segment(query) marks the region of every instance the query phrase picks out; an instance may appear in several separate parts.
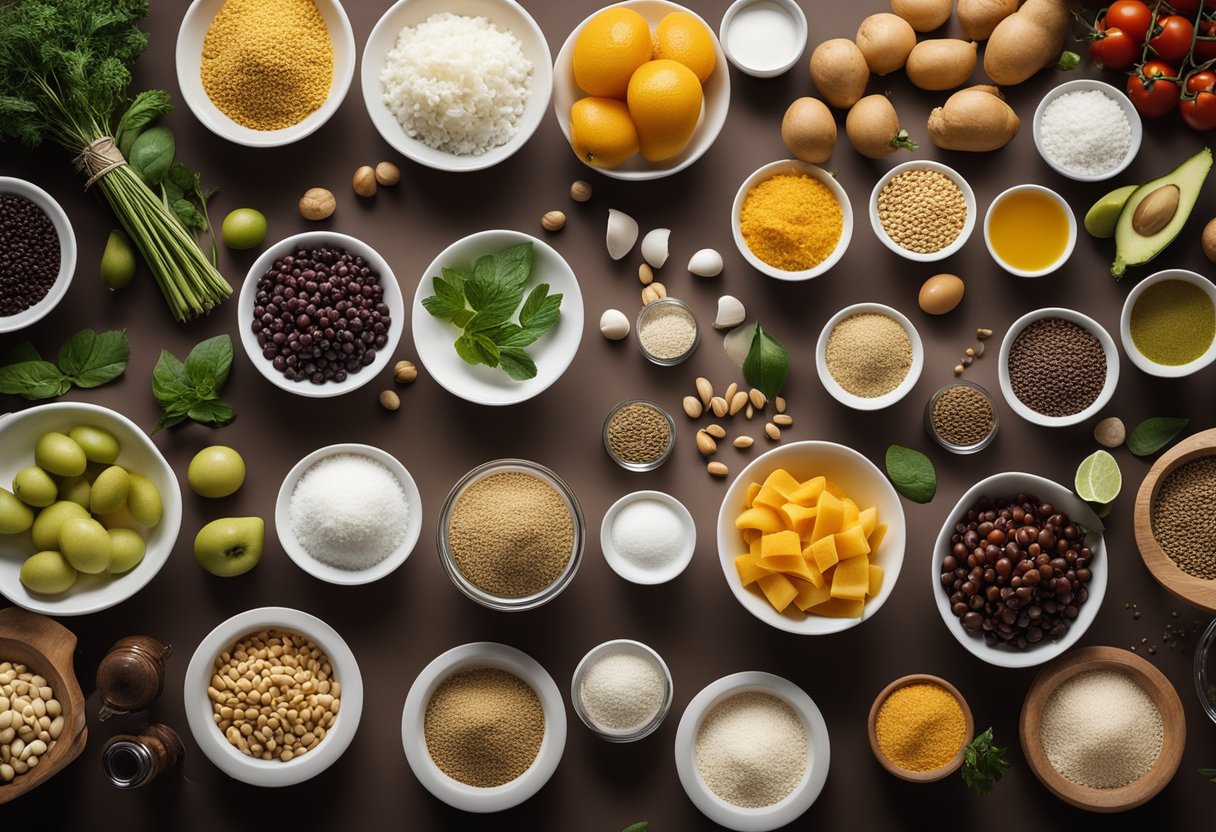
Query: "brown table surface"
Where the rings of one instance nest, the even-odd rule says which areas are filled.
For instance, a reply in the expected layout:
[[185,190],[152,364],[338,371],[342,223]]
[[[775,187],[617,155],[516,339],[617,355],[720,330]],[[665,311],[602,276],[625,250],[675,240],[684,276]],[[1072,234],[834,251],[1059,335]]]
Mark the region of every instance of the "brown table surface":
[[[373,131],[356,82],[338,114],[310,138],[285,148],[259,151],[230,144],[203,128],[180,101],[172,50],[185,3],[156,3],[149,19],[151,46],[137,66],[132,90],[166,86],[179,107],[166,121],[177,136],[179,155],[222,189],[211,210],[214,219],[239,206],[255,206],[269,216],[271,241],[317,226],[350,233],[375,246],[390,262],[408,300],[433,257],[451,241],[478,230],[505,226],[539,235],[538,218],[549,209],[568,212],[566,230],[548,237],[577,272],[587,311],[583,343],[572,366],[552,388],[530,402],[497,410],[457,400],[423,372],[395,414],[380,409],[376,392],[392,385],[390,371],[339,400],[301,399],[268,384],[239,352],[225,396],[240,414],[233,425],[216,431],[192,424],[155,435],[156,444],[179,473],[205,444],[231,444],[248,460],[248,480],[238,495],[216,503],[185,492],[182,533],[170,561],[145,589],[115,609],[63,622],[80,637],[76,671],[90,699],[90,743],[82,757],[52,781],[0,811],[0,819],[37,821],[45,828],[211,828],[245,819],[325,827],[617,829],[644,818],[661,831],[709,826],[681,790],[671,752],[680,715],[695,693],[720,676],[744,670],[765,670],[792,679],[817,702],[829,726],[833,758],[826,788],[799,825],[831,829],[939,826],[967,816],[988,828],[1062,828],[1088,819],[1040,786],[1020,754],[1016,724],[1034,671],[990,667],[959,647],[938,616],[928,574],[932,543],[951,506],[972,483],[996,471],[1027,470],[1069,485],[1078,462],[1095,448],[1091,422],[1068,429],[1035,428],[999,402],[1002,429],[993,447],[959,458],[936,448],[921,427],[925,399],[943,383],[979,325],[995,330],[989,352],[966,375],[997,393],[995,349],[1007,325],[1028,310],[1056,304],[1086,312],[1115,334],[1126,291],[1157,266],[1212,271],[1199,246],[1199,230],[1216,209],[1209,187],[1179,240],[1153,264],[1117,284],[1107,273],[1113,246],[1081,234],[1070,262],[1051,277],[1029,282],[1005,274],[991,262],[978,228],[961,252],[941,264],[911,264],[878,244],[864,210],[877,176],[908,158],[944,160],[970,179],[982,210],[999,191],[1021,182],[1040,182],[1065,194],[1079,217],[1108,188],[1162,175],[1204,144],[1174,117],[1145,125],[1145,144],[1130,169],[1110,183],[1075,183],[1052,172],[1033,149],[1030,119],[1041,95],[1066,76],[1046,71],[1007,93],[1024,126],[1009,147],[992,154],[946,153],[927,142],[924,116],[946,96],[914,90],[901,74],[872,80],[870,91],[889,90],[921,150],[870,163],[852,151],[843,135],[829,164],[851,197],[858,223],[844,259],[824,277],[801,284],[779,283],[750,269],[732,244],[728,211],[737,186],[755,167],[786,156],[778,125],[789,101],[812,92],[804,60],[782,78],[757,80],[733,70],[730,118],[714,146],[692,168],[658,182],[624,183],[595,174],[573,158],[552,116],[518,154],[489,171],[459,175],[432,171],[398,157]],[[732,293],[789,348],[794,362],[785,394],[796,421],[783,440],[822,439],[849,444],[878,464],[892,441],[925,450],[938,466],[939,492],[928,506],[904,502],[909,541],[897,587],[876,619],[832,637],[798,637],[768,627],[739,607],[724,581],[713,540],[724,482],[707,477],[682,414],[675,456],[653,474],[626,473],[606,457],[598,437],[611,404],[628,397],[651,396],[675,414],[698,374],[721,386],[740,377],[708,324],[723,293]],[[643,640],[663,654],[676,680],[674,708],[658,732],[637,744],[613,745],[593,737],[568,706],[569,736],[559,771],[533,799],[498,816],[481,817],[452,810],[426,792],[408,769],[398,733],[403,700],[415,676],[433,657],[461,643],[491,639],[518,647],[542,662],[567,697],[571,672],[589,647],[617,636]],[[271,794],[227,779],[202,756],[188,730],[182,704],[182,677],[194,647],[216,624],[241,610],[283,604],[317,614],[341,632],[359,660],[366,689],[364,714],[355,741],[340,762],[312,781]],[[422,493],[426,525],[412,557],[392,575],[372,585],[349,588],[321,583],[291,563],[268,527],[267,550],[258,568],[235,580],[212,577],[193,561],[194,531],[214,517],[258,514],[271,524],[278,485],[295,461],[321,445],[360,440],[386,448],[410,468]],[[454,482],[476,464],[499,457],[530,458],[555,469],[577,492],[590,535],[581,571],[560,598],[532,612],[508,614],[482,609],[452,588],[435,553],[438,508]],[[79,245],[78,273],[66,300],[38,325],[0,340],[3,349],[28,336],[46,352],[78,328],[126,328],[134,348],[119,382],[67,397],[115,407],[149,430],[157,417],[149,376],[162,346],[182,357],[197,340],[237,329],[235,299],[202,321],[175,326],[146,270],[123,293],[109,294],[96,275],[112,216],[52,146],[33,152],[4,145],[0,173],[25,177],[49,190],[71,215]],[[1110,584],[1103,608],[1080,644],[1159,646],[1149,659],[1173,681],[1185,706],[1189,741],[1178,775],[1157,798],[1130,814],[1147,828],[1173,828],[1211,815],[1216,792],[1195,770],[1216,765],[1216,730],[1198,705],[1192,680],[1193,637],[1172,650],[1161,639],[1165,625],[1206,621],[1149,577],[1131,535],[1134,493],[1150,462],[1119,449],[1125,483],[1108,523]],[[992,725],[1013,766],[992,795],[977,800],[956,776],[934,785],[905,784],[884,772],[867,747],[864,721],[873,697],[891,679],[916,671],[943,675],[964,691],[980,728]],[[120,636],[148,633],[174,645],[163,695],[148,715],[177,729],[187,746],[184,768],[139,791],[116,791],[103,779],[98,752],[107,737],[139,726],[139,716],[97,723],[92,679],[101,656]],[[913,393],[888,410],[860,414],[833,401],[814,375],[813,346],[823,324],[839,308],[858,301],[884,301],[910,316],[925,342],[926,368]],[[700,350],[684,365],[666,369],[646,363],[633,342],[609,343],[596,331],[600,311],[615,306],[632,316],[639,305],[638,252],[616,263],[604,254],[604,226],[608,207],[632,213],[643,228],[671,227],[672,256],[660,279],[696,310],[706,331]],[[638,488],[669,491],[689,506],[700,532],[694,562],[679,579],[660,588],[627,584],[608,568],[597,545],[600,520],[613,500]],[[1123,359],[1120,385],[1107,411],[1130,424],[1155,415],[1189,415],[1193,431],[1216,425],[1216,366],[1181,381],[1150,378]],[[830,37],[852,37],[863,15],[887,6],[870,0],[856,4],[802,3],[810,19],[810,47]],[[915,294],[925,277],[945,269],[965,276],[968,296],[954,313],[936,320],[918,311]],[[553,54],[597,2],[524,2],[544,30]],[[354,168],[383,159],[402,165],[401,185],[362,201],[349,188]],[[298,195],[315,184],[334,190],[339,208],[331,221],[311,226],[295,213]],[[683,268],[693,250],[718,248],[727,266],[719,279],[692,278]],[[386,1],[347,3],[359,51]],[[222,271],[238,287],[257,252],[221,252]],[[593,201],[575,205],[566,192],[575,178],[593,183]],[[720,451],[735,472],[770,443],[762,438],[752,452]],[[716,28],[728,2],[709,0],[694,6]],[[398,355],[416,358],[407,320]]]

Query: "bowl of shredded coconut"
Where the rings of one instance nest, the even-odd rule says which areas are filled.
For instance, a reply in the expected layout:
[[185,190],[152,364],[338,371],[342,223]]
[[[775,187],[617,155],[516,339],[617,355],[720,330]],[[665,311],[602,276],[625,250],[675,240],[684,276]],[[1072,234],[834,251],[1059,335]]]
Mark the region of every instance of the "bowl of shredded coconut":
[[446,171],[471,171],[491,167],[512,155],[532,136],[547,111],[552,85],[552,60],[545,37],[533,18],[515,0],[399,0],[384,13],[368,38],[361,65],[361,83],[365,104],[375,127],[387,143],[407,157],[425,166]]
[[1033,139],[1038,152],[1051,168],[1065,177],[1079,181],[1104,181],[1122,172],[1137,155],[1142,137],[1142,125],[1138,114],[1127,96],[1111,85],[1093,79],[1079,79],[1059,85],[1046,94],[1036,109],[1033,120]]

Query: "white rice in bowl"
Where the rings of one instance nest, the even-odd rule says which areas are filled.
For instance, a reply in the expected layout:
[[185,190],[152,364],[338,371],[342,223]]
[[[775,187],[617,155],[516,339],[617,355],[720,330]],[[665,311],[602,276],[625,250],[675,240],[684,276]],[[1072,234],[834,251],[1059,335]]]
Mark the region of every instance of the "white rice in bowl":
[[383,102],[399,121],[407,135],[433,148],[460,156],[480,155],[509,141],[516,133],[530,93],[529,84],[534,66],[524,55],[521,41],[511,32],[500,29],[484,17],[469,17],[443,12],[400,30],[395,47],[388,52],[379,76],[384,89]]

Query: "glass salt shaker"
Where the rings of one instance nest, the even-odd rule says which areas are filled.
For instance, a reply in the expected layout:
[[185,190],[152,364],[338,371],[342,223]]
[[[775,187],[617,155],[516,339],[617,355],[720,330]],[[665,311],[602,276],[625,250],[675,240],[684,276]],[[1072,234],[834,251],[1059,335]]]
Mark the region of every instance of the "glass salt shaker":
[[184,747],[177,733],[171,727],[158,723],[152,723],[144,727],[138,735],[116,735],[107,742],[102,751],[102,763],[106,776],[115,787],[122,789],[130,789],[144,786],[166,771],[174,767],[184,755]]

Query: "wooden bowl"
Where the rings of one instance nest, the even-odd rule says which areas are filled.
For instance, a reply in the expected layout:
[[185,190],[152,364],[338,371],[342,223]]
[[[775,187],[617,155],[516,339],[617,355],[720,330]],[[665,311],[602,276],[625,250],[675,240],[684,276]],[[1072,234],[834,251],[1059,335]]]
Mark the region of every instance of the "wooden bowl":
[[1151,510],[1162,482],[1178,467],[1195,459],[1216,454],[1216,429],[1210,429],[1193,435],[1175,445],[1154,464],[1143,481],[1137,494],[1134,512],[1134,534],[1139,552],[1151,575],[1169,591],[1184,601],[1216,615],[1216,580],[1198,578],[1183,571],[1164,551],[1152,534]]
[[[1089,811],[1105,813],[1122,812],[1136,807],[1155,797],[1172,778],[1179,767],[1186,739],[1185,715],[1177,692],[1165,676],[1152,664],[1131,652],[1115,647],[1097,646],[1074,650],[1045,667],[1036,677],[1029,690],[1021,713],[1019,731],[1023,752],[1033,772],[1048,790],[1069,804]],[[1156,762],[1143,777],[1127,785],[1113,789],[1100,789],[1084,786],[1067,779],[1053,767],[1040,741],[1041,716],[1048,698],[1062,683],[1080,673],[1105,669],[1123,672],[1147,693],[1161,713],[1164,735],[1162,747]]]
[[[868,715],[867,730],[870,747],[876,759],[890,773],[902,779],[912,782],[930,782],[939,780],[957,771],[963,762],[964,748],[974,737],[974,722],[971,710],[962,694],[950,683],[939,677],[926,674],[912,674],[897,679],[885,687],[874,700]],[[878,744],[876,729],[876,722],[881,705],[897,689],[912,684],[932,684],[942,688],[952,695],[962,709],[965,722],[965,733],[962,745],[956,755],[942,767],[927,771],[916,771],[903,768],[887,757]]]
[[59,740],[39,761],[39,765],[8,783],[0,785],[0,805],[17,798],[49,779],[79,756],[86,745],[88,732],[85,722],[85,700],[73,670],[73,656],[77,640],[73,633],[50,618],[15,607],[0,609],[0,661],[13,661],[27,665],[31,670],[46,678],[62,708],[65,726]]

